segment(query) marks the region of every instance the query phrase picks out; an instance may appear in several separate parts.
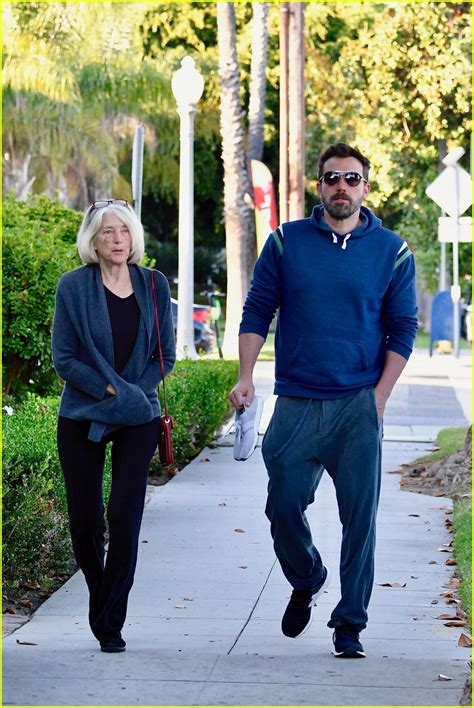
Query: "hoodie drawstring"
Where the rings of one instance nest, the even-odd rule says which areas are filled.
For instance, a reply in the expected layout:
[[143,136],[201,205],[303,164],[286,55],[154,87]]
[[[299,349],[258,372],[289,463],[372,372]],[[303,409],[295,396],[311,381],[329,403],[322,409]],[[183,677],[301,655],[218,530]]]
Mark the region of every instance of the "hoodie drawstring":
[[[348,239],[351,237],[351,233],[348,233],[344,238],[341,248],[343,249],[341,250],[346,250],[347,244]],[[338,243],[338,239],[335,233],[331,231],[333,239],[333,244],[337,244]]]

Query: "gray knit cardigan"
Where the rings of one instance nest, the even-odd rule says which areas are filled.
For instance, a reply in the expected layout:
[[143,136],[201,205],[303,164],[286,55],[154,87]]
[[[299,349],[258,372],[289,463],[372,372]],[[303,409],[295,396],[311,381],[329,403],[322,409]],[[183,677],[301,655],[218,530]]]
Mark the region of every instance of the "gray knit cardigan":
[[[136,342],[129,359],[120,375],[114,370],[114,356],[112,334],[106,299],[99,266],[92,263],[67,273],[60,278],[57,289],[52,338],[53,361],[57,373],[65,381],[58,415],[78,420],[90,420],[91,425],[88,437],[93,441],[100,441],[104,435],[122,426],[143,424],[160,415],[160,406],[157,394],[157,387],[161,378],[153,300],[149,270],[137,265],[130,265],[129,270],[134,292],[141,314]],[[168,283],[162,272],[154,271],[165,375],[171,372],[176,358],[174,332]],[[116,395],[106,395],[106,388],[109,383],[116,389]]]

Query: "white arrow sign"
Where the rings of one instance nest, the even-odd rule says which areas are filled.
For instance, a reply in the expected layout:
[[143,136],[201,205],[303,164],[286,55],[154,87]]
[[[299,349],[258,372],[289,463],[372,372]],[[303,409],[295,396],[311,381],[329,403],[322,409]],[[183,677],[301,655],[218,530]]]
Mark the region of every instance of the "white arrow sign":
[[450,165],[426,188],[425,192],[434,202],[450,216],[455,217],[460,215],[466,211],[472,204],[472,183],[471,178],[468,172],[458,165]]

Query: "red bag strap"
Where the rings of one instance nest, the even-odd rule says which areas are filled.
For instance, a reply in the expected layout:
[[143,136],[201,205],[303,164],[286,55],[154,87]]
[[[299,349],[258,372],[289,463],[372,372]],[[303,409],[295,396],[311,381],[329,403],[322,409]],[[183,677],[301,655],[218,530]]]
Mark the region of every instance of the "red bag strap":
[[161,345],[160,326],[156,293],[154,275],[154,270],[150,268],[150,275],[154,306],[154,311],[155,323],[157,334],[159,352],[159,356],[163,388],[164,410],[165,416],[168,416],[168,411],[166,391],[165,378],[163,355]]

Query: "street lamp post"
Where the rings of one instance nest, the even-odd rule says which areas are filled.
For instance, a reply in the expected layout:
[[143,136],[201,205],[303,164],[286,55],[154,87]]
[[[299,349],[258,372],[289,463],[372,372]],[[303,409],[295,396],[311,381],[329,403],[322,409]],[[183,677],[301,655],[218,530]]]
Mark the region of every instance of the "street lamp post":
[[196,70],[194,60],[187,55],[181,62],[181,68],[176,71],[172,78],[172,89],[177,105],[177,109],[180,119],[180,171],[179,194],[179,232],[178,255],[178,308],[177,331],[177,355],[178,359],[189,358],[193,359],[198,357],[194,343],[193,306],[194,294],[194,200],[193,155],[194,121],[196,105],[202,96],[204,81],[200,73]]

